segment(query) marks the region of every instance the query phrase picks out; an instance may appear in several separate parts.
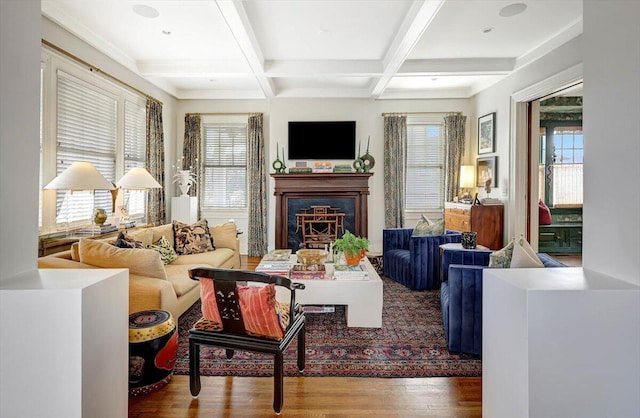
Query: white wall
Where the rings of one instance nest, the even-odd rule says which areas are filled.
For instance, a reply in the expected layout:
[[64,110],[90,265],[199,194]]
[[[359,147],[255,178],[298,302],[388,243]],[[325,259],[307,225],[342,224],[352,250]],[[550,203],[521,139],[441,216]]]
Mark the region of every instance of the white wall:
[[584,84],[584,121],[585,151],[583,229],[584,240],[583,253],[583,264],[585,268],[594,270],[640,285],[640,250],[638,244],[640,232],[640,27],[637,20],[640,15],[640,1],[615,2],[584,1],[584,45]]
[[[162,102],[163,106],[163,124],[165,144],[165,173],[171,173],[171,165],[175,163],[175,157],[173,140],[176,136],[175,111],[177,100],[172,96],[137,75],[125,67],[78,38],[45,17],[41,17],[42,38],[92,65],[100,70]],[[170,212],[170,200],[172,185],[170,176],[166,174],[164,188],[166,196],[166,209],[168,217]]]
[[[384,226],[384,191],[382,170],[383,166],[383,112],[460,112],[468,116],[467,125],[467,141],[469,139],[471,103],[469,99],[433,100],[383,100],[361,99],[288,99],[275,98],[267,100],[186,100],[178,102],[176,118],[177,129],[176,150],[178,156],[182,154],[182,145],[184,134],[184,113],[205,113],[264,112],[264,123],[268,173],[274,173],[271,164],[276,158],[276,145],[278,143],[281,155],[283,147],[287,156],[288,122],[294,120],[356,120],[356,138],[362,142],[361,153],[365,152],[367,139],[370,135],[370,152],[376,161],[369,183],[370,188],[369,205],[369,237],[372,251],[382,251],[382,230]],[[268,245],[270,250],[275,247],[275,214],[274,180],[269,176],[268,185]],[[246,231],[246,222],[228,212],[221,212],[220,216],[215,218],[207,217],[210,222],[220,222],[232,217],[238,221],[239,227]],[[246,234],[241,237],[241,253],[246,247]],[[470,159],[470,146],[466,146],[465,163]],[[295,162],[284,159],[287,167],[295,166]],[[416,221],[408,220],[406,225],[411,226]]]
[[[582,36],[578,36],[536,61],[518,71],[475,96],[473,101],[476,112],[473,116],[474,120],[471,124],[471,143],[474,153],[477,154],[477,118],[491,112],[496,112],[496,152],[492,154],[483,154],[483,156],[496,155],[498,159],[498,179],[495,183],[497,187],[496,191],[492,191],[492,195],[502,198],[506,197],[510,204],[505,207],[505,241],[524,232],[524,225],[516,225],[513,213],[508,209],[513,207],[513,200],[524,200],[524,194],[517,196],[509,196],[508,191],[510,184],[514,179],[510,177],[510,169],[516,164],[527,164],[526,160],[520,161],[511,161],[511,151],[510,147],[511,137],[511,113],[515,110],[511,109],[511,96],[518,91],[542,81],[558,73],[581,63],[582,59]],[[516,139],[516,141],[526,141],[526,137]],[[526,207],[523,203],[522,207]]]
[[40,1],[0,1],[0,238],[0,280],[6,280],[20,273],[35,270],[38,244],[39,131],[40,71]]

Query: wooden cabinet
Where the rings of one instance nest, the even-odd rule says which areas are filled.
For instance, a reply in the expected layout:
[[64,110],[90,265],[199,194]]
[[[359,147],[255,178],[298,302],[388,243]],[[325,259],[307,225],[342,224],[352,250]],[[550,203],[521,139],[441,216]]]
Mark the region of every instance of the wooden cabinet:
[[547,253],[582,253],[582,224],[575,223],[573,224],[568,223],[562,224],[540,225],[539,230],[539,251]]
[[503,245],[503,232],[504,206],[500,204],[496,205],[472,205],[447,202],[445,205],[445,228],[462,232],[468,232],[472,231],[477,233],[477,244],[485,246],[491,249],[501,249]]

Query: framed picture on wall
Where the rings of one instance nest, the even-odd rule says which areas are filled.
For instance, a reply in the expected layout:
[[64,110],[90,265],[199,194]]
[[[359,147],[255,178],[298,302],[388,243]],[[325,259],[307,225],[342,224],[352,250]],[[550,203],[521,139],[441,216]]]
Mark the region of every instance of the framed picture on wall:
[[478,154],[482,154],[491,153],[495,151],[495,123],[496,113],[495,112],[483,116],[478,119]]
[[492,156],[490,157],[478,157],[476,166],[477,170],[476,176],[477,182],[476,187],[485,187],[487,180],[491,180],[491,186],[494,187],[497,182],[497,156]]

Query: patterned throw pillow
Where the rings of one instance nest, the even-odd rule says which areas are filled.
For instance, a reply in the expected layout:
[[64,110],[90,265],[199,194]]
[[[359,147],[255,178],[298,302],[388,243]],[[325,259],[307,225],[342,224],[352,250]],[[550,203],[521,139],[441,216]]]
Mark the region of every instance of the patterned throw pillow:
[[443,235],[445,230],[444,219],[439,220],[434,222],[428,219],[422,215],[420,220],[412,232],[412,236],[440,235]]
[[178,255],[195,254],[202,253],[215,250],[212,237],[211,237],[207,221],[203,219],[191,225],[186,224],[178,221],[173,221],[173,225],[175,244],[175,250]]
[[161,261],[166,265],[176,260],[178,256],[173,247],[166,237],[162,236],[155,244],[148,245],[147,248],[156,251],[160,254]]
[[489,267],[504,268],[510,268],[513,251],[515,242],[513,238],[505,247],[500,250],[493,252],[490,256]]
[[118,235],[114,245],[120,248],[136,248],[145,249],[144,245],[142,242],[135,239],[124,232],[120,232]]
[[[269,284],[261,287],[249,286],[237,286],[237,294],[245,328],[246,334],[282,340],[284,331],[289,324],[289,304],[282,303],[275,301],[275,284]],[[195,324],[196,328],[209,331],[223,331],[223,326],[216,300],[214,280],[201,279],[201,307],[203,318]]]

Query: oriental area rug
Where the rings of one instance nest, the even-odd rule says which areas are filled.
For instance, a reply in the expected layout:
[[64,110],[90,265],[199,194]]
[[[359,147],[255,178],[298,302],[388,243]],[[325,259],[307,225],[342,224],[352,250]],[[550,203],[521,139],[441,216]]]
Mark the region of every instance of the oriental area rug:
[[[448,352],[446,344],[438,290],[413,291],[396,282],[383,277],[384,294],[382,329],[348,328],[346,324],[344,306],[337,306],[334,313],[307,313],[306,358],[305,376],[384,377],[432,377],[481,376],[482,364],[478,356]],[[201,346],[201,376],[273,376],[273,356],[237,351],[231,360],[227,360],[223,349]],[[200,302],[197,302],[179,318],[179,343],[175,374],[189,374],[188,330],[201,316]],[[299,376],[296,365],[296,341],[294,340],[285,353],[285,376]]]

